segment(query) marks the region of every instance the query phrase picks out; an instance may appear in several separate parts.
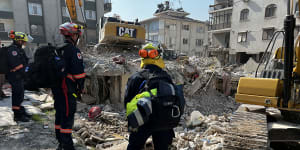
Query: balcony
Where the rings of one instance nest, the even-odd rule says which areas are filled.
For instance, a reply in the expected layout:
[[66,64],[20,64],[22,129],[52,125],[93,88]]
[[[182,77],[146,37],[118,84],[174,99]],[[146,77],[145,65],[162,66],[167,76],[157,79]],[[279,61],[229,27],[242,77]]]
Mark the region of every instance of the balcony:
[[225,0],[216,4],[208,6],[210,7],[209,10],[210,12],[214,12],[215,11],[224,9],[228,8],[232,8],[233,6],[233,0]]
[[231,22],[227,22],[225,23],[215,24],[209,25],[209,31],[215,30],[219,30],[231,28]]
[[107,13],[112,11],[112,4],[111,0],[105,0],[104,3],[104,13]]

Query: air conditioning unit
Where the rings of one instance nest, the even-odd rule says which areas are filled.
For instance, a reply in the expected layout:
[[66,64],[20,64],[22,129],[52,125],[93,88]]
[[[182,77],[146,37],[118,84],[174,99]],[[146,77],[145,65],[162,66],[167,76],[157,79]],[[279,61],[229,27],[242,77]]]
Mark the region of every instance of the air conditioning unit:
[[251,0],[242,0],[245,2],[249,2]]
[[300,16],[299,11],[296,11],[295,13],[295,17],[299,18]]

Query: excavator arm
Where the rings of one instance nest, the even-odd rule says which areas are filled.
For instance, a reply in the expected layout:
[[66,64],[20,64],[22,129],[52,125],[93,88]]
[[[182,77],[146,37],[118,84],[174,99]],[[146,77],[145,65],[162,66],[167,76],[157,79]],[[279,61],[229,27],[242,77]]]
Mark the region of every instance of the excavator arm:
[[[69,13],[69,17],[71,21],[72,22],[82,25],[85,27],[86,27],[86,19],[83,9],[82,0],[65,0],[65,3],[67,7],[67,9]],[[80,9],[80,12],[79,12],[76,10]],[[82,18],[82,20],[80,20],[80,15]]]

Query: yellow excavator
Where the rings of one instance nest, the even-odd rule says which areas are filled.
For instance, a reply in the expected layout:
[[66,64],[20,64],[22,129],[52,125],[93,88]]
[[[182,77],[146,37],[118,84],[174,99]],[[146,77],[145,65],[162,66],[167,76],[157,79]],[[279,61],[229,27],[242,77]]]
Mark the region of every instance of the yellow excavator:
[[[145,29],[138,21],[132,22],[122,20],[117,17],[101,17],[99,24],[99,43],[95,47],[98,52],[105,50],[113,50],[117,51],[119,49],[134,49],[138,48],[145,43],[145,33],[146,33]],[[86,18],[84,14],[81,0],[65,0],[66,5],[70,16],[70,21],[80,24],[86,27]],[[84,45],[89,41],[81,40],[86,42],[79,45]],[[84,34],[83,37],[84,38],[88,35]]]
[[[288,0],[288,14],[285,19],[284,24],[284,31],[280,31],[276,33],[282,32],[284,36],[284,47],[277,49],[273,58],[272,62],[276,62],[276,65],[270,69],[266,69],[262,71],[259,78],[250,78],[244,77],[240,79],[236,95],[235,96],[236,101],[240,103],[251,104],[277,108],[284,112],[288,111],[295,112],[300,112],[300,49],[300,36],[296,36],[296,41],[294,44],[294,34],[295,24],[296,20],[293,14],[293,10],[291,8],[291,4],[293,7],[294,1]],[[298,4],[300,5],[300,0],[299,0]]]
[[[236,102],[244,104],[230,117],[230,125],[227,129],[224,142],[224,149],[268,149],[271,147],[276,149],[285,142],[296,142],[296,145],[300,140],[300,128],[299,124],[300,120],[300,38],[299,34],[294,40],[294,31],[296,24],[296,20],[293,14],[293,8],[295,4],[299,4],[299,6],[295,6],[300,8],[300,0],[295,1],[293,0],[287,0],[287,15],[284,21],[284,31],[276,31],[273,36],[258,66],[256,73],[255,78],[245,77],[240,78],[235,98]],[[274,53],[273,57],[270,56],[277,38],[279,35],[283,35],[282,47],[278,48]],[[265,66],[264,68],[259,74],[258,71],[264,62]],[[286,149],[286,148],[278,148],[280,149]]]

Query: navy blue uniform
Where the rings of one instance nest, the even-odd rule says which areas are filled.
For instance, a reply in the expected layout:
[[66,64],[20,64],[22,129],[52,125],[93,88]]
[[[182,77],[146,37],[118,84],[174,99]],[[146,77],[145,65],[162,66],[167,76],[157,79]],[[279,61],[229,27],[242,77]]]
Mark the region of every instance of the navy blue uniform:
[[[155,150],[168,150],[168,146],[172,144],[172,140],[175,135],[173,130],[157,131],[152,131],[149,123],[147,124],[146,122],[146,124],[140,127],[139,127],[137,132],[132,132],[130,135],[129,140],[129,144],[127,148],[127,150],[139,150],[143,149],[145,143],[148,138],[152,135],[152,137],[154,145]],[[126,108],[127,103],[131,101],[139,92],[140,87],[144,80],[145,80],[140,73],[141,72],[139,72],[129,77],[125,93],[125,98],[124,103]],[[148,69],[150,73],[154,73],[163,71],[163,70],[155,65],[148,65],[143,69]]]
[[66,47],[62,48],[63,52],[63,58],[65,61],[65,75],[62,79],[61,87],[52,88],[52,94],[53,92],[55,102],[54,105],[56,111],[55,120],[56,137],[58,141],[62,146],[65,150],[74,149],[73,144],[72,138],[71,133],[72,135],[72,129],[74,122],[74,115],[76,111],[76,103],[77,93],[83,90],[84,86],[84,79],[85,77],[83,61],[80,50],[72,44],[66,40]]
[[24,79],[25,69],[28,63],[28,59],[25,53],[24,49],[21,48],[21,46],[17,46],[19,45],[13,43],[13,44],[8,47],[8,61],[10,72],[6,74],[6,78],[7,78],[12,87],[12,108],[15,114],[16,115],[17,115],[16,112],[17,112],[21,109],[21,103],[23,102],[24,98]]

